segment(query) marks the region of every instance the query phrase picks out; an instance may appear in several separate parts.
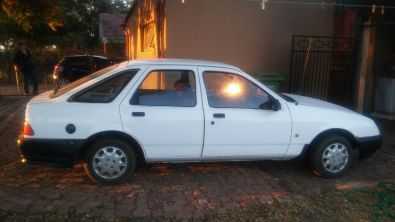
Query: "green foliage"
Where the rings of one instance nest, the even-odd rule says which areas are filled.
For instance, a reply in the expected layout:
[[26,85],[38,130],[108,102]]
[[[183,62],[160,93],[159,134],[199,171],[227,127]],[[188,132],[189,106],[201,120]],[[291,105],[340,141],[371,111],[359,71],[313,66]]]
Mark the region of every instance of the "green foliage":
[[38,0],[33,1],[27,0],[2,0],[1,5],[2,9],[8,17],[16,23],[25,31],[31,31],[34,26],[39,26],[45,23],[50,29],[54,31],[58,28],[62,26],[61,15],[59,12],[60,8],[59,9],[58,1]]
[[378,186],[378,191],[376,194],[377,198],[377,202],[374,208],[373,221],[386,221],[392,220],[390,221],[395,221],[395,184],[389,183],[380,183]]
[[[93,51],[99,47],[99,14],[104,13],[125,14],[130,6],[130,0],[0,0],[0,45],[6,49],[0,52],[0,80],[6,80],[11,81],[14,75],[12,67],[12,61],[15,43],[21,40],[25,40],[34,54],[36,59],[35,63],[40,70],[36,72],[43,74],[47,74],[53,62],[63,56],[63,51],[68,48],[77,49],[82,52]],[[52,51],[44,50],[46,46],[53,45],[57,45],[57,51]]]
[[351,202],[349,203],[358,203],[359,205],[363,205],[367,206],[370,212],[371,216],[371,221],[376,222],[391,221],[395,221],[395,183],[386,183],[382,182],[377,185],[377,187],[368,189],[364,188],[350,191],[344,193],[345,198]]
[[34,46],[39,47],[54,44],[64,48],[73,46],[79,48],[93,48],[98,46],[98,26],[100,13],[125,13],[130,5],[129,0],[33,0],[0,0],[0,44],[4,44],[6,41],[15,40],[28,40]]

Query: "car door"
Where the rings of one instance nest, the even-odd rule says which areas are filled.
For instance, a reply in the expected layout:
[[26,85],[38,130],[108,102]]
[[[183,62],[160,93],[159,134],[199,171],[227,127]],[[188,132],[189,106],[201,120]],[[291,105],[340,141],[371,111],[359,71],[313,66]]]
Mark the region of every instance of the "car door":
[[122,102],[120,109],[124,129],[138,141],[143,147],[146,159],[151,162],[160,161],[200,161],[203,143],[204,121],[200,90],[200,85],[197,79],[197,68],[194,66],[170,66],[160,65],[149,67],[134,88],[129,98]]
[[[199,67],[200,80],[204,90],[202,90],[205,116],[205,136],[203,153],[202,158],[205,160],[243,160],[266,159],[275,159],[284,157],[289,145],[291,133],[291,121],[289,111],[287,105],[274,96],[268,93],[268,90],[255,80],[241,72],[230,69],[203,67]],[[276,111],[267,108],[267,104],[275,100],[280,102],[281,109]]]

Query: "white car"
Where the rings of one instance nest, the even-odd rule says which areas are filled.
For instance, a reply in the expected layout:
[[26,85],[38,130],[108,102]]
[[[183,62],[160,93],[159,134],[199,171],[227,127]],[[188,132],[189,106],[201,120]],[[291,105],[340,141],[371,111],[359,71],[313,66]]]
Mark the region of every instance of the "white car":
[[165,59],[126,62],[106,68],[57,90],[50,91],[35,97],[27,104],[23,134],[18,141],[23,162],[43,162],[72,164],[83,161],[88,173],[95,181],[103,183],[116,183],[124,180],[132,175],[138,162],[172,162],[252,161],[259,160],[287,160],[307,155],[315,174],[326,177],[336,177],[342,175],[360,155],[368,155],[380,148],[382,139],[379,129],[373,120],[348,109],[316,99],[293,95],[279,95],[238,68],[226,64],[204,61]]

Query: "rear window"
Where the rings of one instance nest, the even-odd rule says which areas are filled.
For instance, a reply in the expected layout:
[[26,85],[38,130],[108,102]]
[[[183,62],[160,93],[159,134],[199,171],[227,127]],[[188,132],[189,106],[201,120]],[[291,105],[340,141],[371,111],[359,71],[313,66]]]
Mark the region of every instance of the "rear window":
[[63,65],[66,66],[80,67],[81,66],[89,66],[90,62],[90,61],[89,57],[85,56],[77,56],[73,57],[66,57],[62,62]]
[[104,68],[110,65],[111,64],[109,60],[101,58],[94,57],[93,60],[95,62],[93,62],[96,69],[99,69]]
[[90,75],[84,77],[74,82],[68,84],[59,89],[55,89],[51,95],[50,96],[51,98],[55,98],[60,96],[70,91],[87,82],[103,75],[112,71],[119,66],[118,65],[118,64],[111,66],[100,70]]

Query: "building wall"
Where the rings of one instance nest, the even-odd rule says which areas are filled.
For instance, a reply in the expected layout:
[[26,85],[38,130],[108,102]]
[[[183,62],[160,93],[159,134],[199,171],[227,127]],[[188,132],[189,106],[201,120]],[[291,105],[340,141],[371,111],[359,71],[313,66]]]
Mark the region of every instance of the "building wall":
[[165,52],[165,57],[174,58],[189,58],[214,60],[236,65],[251,73],[288,73],[289,65],[292,35],[333,35],[334,9],[326,7],[291,5],[270,5],[270,0],[264,11],[261,8],[260,1],[256,0],[185,0],[184,4],[179,0],[166,0],[167,31],[167,48]]
[[165,22],[166,22],[164,14],[164,0],[136,0],[135,5],[131,10],[133,11],[127,21],[125,29],[125,54],[128,59],[145,59],[163,57],[162,52],[164,51],[165,43]]

